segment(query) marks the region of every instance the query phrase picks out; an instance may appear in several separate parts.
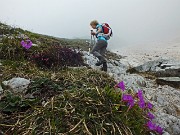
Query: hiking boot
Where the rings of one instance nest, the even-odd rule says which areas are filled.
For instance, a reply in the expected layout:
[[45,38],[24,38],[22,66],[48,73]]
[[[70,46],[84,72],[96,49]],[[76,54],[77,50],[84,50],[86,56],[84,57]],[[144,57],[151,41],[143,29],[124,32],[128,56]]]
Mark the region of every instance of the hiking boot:
[[107,72],[107,62],[103,62],[103,68],[102,66],[101,70]]
[[99,61],[94,65],[99,66],[103,64],[103,62],[101,61]]

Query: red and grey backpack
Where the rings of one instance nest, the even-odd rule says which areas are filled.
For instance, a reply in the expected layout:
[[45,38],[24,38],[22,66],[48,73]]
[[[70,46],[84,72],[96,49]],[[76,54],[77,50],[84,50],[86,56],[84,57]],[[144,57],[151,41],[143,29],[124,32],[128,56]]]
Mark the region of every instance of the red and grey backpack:
[[108,25],[110,24],[104,23],[102,25],[103,32],[103,36],[108,40],[111,39],[109,38],[113,36],[113,33],[111,27]]

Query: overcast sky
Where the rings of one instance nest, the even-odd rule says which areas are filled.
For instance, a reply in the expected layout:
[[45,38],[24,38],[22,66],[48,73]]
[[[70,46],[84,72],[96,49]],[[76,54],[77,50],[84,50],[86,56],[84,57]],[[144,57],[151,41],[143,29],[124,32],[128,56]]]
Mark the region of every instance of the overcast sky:
[[180,36],[180,0],[0,0],[0,21],[8,24],[17,26],[34,32],[56,36],[58,37],[73,38],[79,37],[80,38],[90,38],[89,31],[90,33],[90,28],[89,24],[91,20],[96,19],[100,22],[108,22],[112,27],[114,32],[114,36],[111,40],[112,47],[117,47],[127,45],[131,45],[139,43],[144,43],[148,42],[161,41],[174,38]]

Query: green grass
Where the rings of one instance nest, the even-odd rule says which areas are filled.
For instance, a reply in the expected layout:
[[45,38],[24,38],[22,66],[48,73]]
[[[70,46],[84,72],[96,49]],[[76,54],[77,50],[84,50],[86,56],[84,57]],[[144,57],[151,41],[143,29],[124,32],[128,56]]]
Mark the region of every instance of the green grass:
[[[136,107],[127,112],[128,108],[121,100],[121,93],[115,91],[112,87],[106,86],[105,88],[95,87],[82,86],[80,87],[75,84],[70,84],[71,87],[63,86],[63,84],[57,82],[53,84],[50,80],[46,81],[46,86],[41,79],[41,81],[35,80],[37,81],[30,85],[30,92],[35,93],[35,91],[41,91],[39,95],[43,95],[42,88],[47,90],[43,92],[47,94],[50,90],[47,86],[51,87],[51,95],[54,89],[54,95],[51,97],[47,97],[43,100],[45,101],[43,105],[41,105],[41,96],[34,98],[38,100],[36,100],[36,104],[28,99],[20,98],[16,96],[12,96],[6,100],[8,105],[3,112],[12,111],[11,115],[2,114],[0,126],[4,133],[11,134],[18,134],[20,135],[25,133],[30,134],[59,134],[57,133],[66,134],[113,134],[120,135],[118,134],[128,135],[133,134],[137,135],[142,134],[147,134],[148,132],[144,126],[145,120],[142,116],[142,113],[138,107]],[[28,109],[23,112],[18,110],[22,110],[22,106]],[[29,109],[27,107],[28,105],[32,107]],[[55,93],[60,89],[59,93]],[[14,106],[17,108],[14,110]],[[15,103],[11,100],[16,101]],[[63,91],[63,87],[65,88]]]

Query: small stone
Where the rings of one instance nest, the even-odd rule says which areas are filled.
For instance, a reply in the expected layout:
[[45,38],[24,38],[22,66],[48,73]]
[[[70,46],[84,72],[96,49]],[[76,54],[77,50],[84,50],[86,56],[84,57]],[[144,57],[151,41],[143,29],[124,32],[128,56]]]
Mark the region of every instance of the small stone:
[[142,87],[146,87],[146,82],[143,80],[139,80],[141,81],[137,80],[137,84]]
[[162,86],[160,85],[159,84],[158,89],[162,89]]
[[42,101],[42,105],[43,107],[46,103],[46,101]]
[[163,98],[158,96],[157,98],[157,102],[162,105],[164,105],[164,99]]
[[165,132],[161,135],[171,135],[167,132]]
[[0,94],[4,93],[3,92],[2,86],[0,84]]
[[173,135],[179,135],[180,133],[180,129],[177,125],[173,125],[172,129],[173,131]]
[[146,96],[148,100],[151,100],[152,99],[152,95],[151,97],[148,93]]

